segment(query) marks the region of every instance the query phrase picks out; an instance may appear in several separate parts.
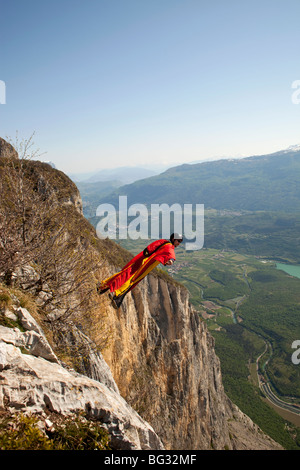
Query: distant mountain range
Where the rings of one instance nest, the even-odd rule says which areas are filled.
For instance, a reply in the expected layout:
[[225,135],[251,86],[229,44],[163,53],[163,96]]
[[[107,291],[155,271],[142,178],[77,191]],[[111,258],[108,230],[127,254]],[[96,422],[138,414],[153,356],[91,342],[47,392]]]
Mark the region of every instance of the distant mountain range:
[[300,146],[296,145],[272,154],[235,159],[225,159],[194,164],[185,164],[171,168],[160,174],[125,185],[100,198],[99,203],[107,202],[118,205],[118,195],[128,195],[128,204],[139,203],[147,204],[156,203],[181,203],[205,204],[205,208],[222,209],[247,210],[254,211],[265,210],[294,212],[300,210]]
[[89,183],[103,182],[114,181],[119,181],[121,185],[128,184],[132,183],[140,179],[149,177],[155,175],[159,174],[159,171],[153,171],[145,168],[125,166],[113,169],[106,169],[100,170],[96,172],[85,174],[69,174],[70,178],[76,183],[78,182]]

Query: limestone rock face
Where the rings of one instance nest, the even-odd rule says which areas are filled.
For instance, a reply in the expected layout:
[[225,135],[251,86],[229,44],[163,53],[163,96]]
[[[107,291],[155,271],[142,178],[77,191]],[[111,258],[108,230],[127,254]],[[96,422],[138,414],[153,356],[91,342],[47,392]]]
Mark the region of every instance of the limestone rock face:
[[223,388],[219,361],[214,351],[214,342],[205,325],[188,302],[188,293],[184,288],[168,283],[158,277],[150,276],[143,281],[143,285],[125,300],[124,307],[116,312],[107,301],[107,308],[114,333],[108,348],[101,354],[90,339],[70,321],[61,332],[66,344],[73,344],[85,353],[80,367],[84,374],[76,372],[59,360],[48,342],[42,329],[28,310],[17,305],[5,310],[5,317],[20,323],[23,329],[0,326],[0,408],[16,412],[20,411],[44,415],[45,410],[67,416],[83,410],[89,416],[100,420],[110,433],[113,449],[156,450],[165,449],[280,449],[279,445],[267,436],[227,398]]
[[[153,276],[148,276],[142,283],[141,289],[132,290],[132,296],[125,299],[124,306],[119,311],[115,311],[113,320],[114,340],[109,350],[104,351],[104,356],[110,367],[122,395],[156,431],[167,449],[217,449],[256,448],[272,449],[281,447],[259,431],[257,426],[234,405],[230,402],[223,389],[220,362],[214,351],[214,340],[208,331],[206,325],[189,303],[189,294],[185,288]],[[243,444],[239,441],[240,433],[244,435]]]
[[[35,326],[35,321],[26,310],[27,324],[28,331],[22,333],[16,328],[14,329],[0,326],[0,408],[12,411],[22,411],[28,413],[43,413],[46,408],[52,412],[68,415],[80,411],[85,411],[89,417],[100,419],[111,435],[111,442],[115,449],[146,449],[163,449],[163,445],[151,426],[142,419],[126,402],[117,391],[112,378],[110,387],[104,384],[109,374],[106,363],[104,380],[99,376],[101,382],[87,377],[65,368],[48,352],[52,350],[45,339],[39,349],[32,347],[28,338],[42,335],[31,328]],[[27,348],[28,353],[24,354],[20,348]]]

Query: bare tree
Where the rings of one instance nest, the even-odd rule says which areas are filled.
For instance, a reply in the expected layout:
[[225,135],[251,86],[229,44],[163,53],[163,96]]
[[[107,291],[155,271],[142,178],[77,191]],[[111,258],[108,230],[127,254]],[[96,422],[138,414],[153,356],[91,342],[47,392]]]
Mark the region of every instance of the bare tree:
[[97,249],[98,240],[93,228],[70,201],[70,193],[78,190],[65,175],[46,164],[33,160],[39,154],[32,151],[32,138],[27,141],[16,145],[20,158],[0,158],[0,276],[8,284],[14,282],[16,272],[29,264],[36,275],[33,292],[39,299],[40,308],[43,312],[54,336],[61,337],[62,325],[66,326],[67,322],[73,323],[87,334],[91,336],[100,348],[104,347],[111,331],[105,319],[104,309],[99,307],[102,301],[96,293],[97,274],[104,261]]
[[38,228],[45,219],[48,214],[47,210],[51,205],[51,200],[46,200],[36,191],[34,191],[34,185],[26,175],[28,168],[27,164],[30,157],[36,156],[35,152],[29,155],[32,144],[31,138],[23,144],[18,144],[23,158],[12,158],[4,156],[0,160],[0,194],[1,198],[0,205],[0,273],[9,282],[13,271],[16,267],[29,261],[33,252],[39,244]]

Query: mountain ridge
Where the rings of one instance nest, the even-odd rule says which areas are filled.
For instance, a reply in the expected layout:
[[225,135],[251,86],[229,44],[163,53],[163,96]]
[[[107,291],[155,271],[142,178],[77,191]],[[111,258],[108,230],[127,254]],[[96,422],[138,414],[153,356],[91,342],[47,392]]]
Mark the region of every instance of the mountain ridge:
[[119,195],[126,195],[128,199],[128,204],[139,203],[149,204],[154,203],[165,203],[169,204],[180,203],[204,204],[206,208],[255,211],[260,210],[283,210],[294,212],[300,210],[300,194],[298,190],[298,182],[300,178],[300,151],[297,145],[294,150],[288,149],[270,154],[236,159],[224,159],[194,164],[185,164],[171,168],[159,175],[138,181],[129,185],[124,185],[105,197],[99,198],[99,204],[106,202],[117,204]]

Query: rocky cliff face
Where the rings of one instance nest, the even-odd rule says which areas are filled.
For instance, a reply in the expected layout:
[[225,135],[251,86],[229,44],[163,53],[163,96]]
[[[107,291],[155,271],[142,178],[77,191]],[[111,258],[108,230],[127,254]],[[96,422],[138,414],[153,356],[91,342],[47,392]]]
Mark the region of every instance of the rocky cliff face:
[[214,340],[208,331],[205,323],[201,321],[198,314],[189,303],[189,293],[185,288],[175,283],[151,275],[142,282],[141,288],[132,292],[132,296],[124,300],[125,305],[118,311],[111,311],[113,335],[110,347],[102,353],[108,363],[122,395],[156,431],[167,449],[271,449],[280,447],[269,438],[259,431],[258,427],[229,400],[224,391],[219,360],[214,351]]
[[[106,295],[99,297],[96,292],[97,282],[118,270],[131,256],[110,240],[98,240],[93,228],[83,219],[78,194],[70,198],[72,184],[66,177],[62,191],[67,197],[59,198],[64,215],[64,226],[60,215],[49,231],[49,221],[45,222],[52,243],[47,244],[49,260],[46,267],[32,254],[30,262],[19,263],[10,279],[11,287],[5,286],[5,273],[1,272],[6,301],[0,305],[0,407],[12,410],[32,411],[36,413],[55,412],[63,414],[83,410],[89,415],[101,419],[111,434],[113,448],[124,449],[274,449],[280,447],[259,430],[224,394],[220,365],[214,350],[214,342],[206,327],[190,304],[188,291],[182,286],[156,272],[150,275],[126,297],[122,307],[115,311]],[[37,178],[40,193],[44,195],[43,188],[51,183],[59,194],[57,178],[62,181],[61,173],[49,167],[47,171],[51,177]],[[29,294],[31,311],[22,309],[16,292]],[[65,281],[62,286],[57,281],[57,276]],[[55,239],[58,229],[61,236]]]
[[6,317],[19,319],[25,331],[21,333],[18,328],[12,328],[0,326],[0,410],[20,411],[41,416],[46,424],[53,413],[65,416],[73,415],[78,412],[85,412],[88,418],[99,419],[110,435],[111,446],[116,450],[163,449],[163,445],[151,426],[142,419],[126,402],[121,396],[106,364],[100,354],[93,356],[93,363],[98,372],[100,380],[93,380],[81,374],[62,366],[49,345],[40,327],[26,309],[14,305],[11,309],[6,311]]

